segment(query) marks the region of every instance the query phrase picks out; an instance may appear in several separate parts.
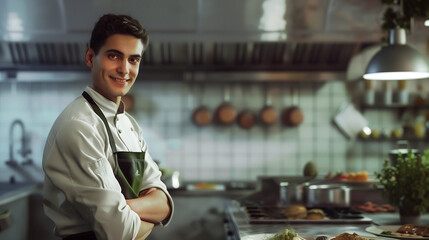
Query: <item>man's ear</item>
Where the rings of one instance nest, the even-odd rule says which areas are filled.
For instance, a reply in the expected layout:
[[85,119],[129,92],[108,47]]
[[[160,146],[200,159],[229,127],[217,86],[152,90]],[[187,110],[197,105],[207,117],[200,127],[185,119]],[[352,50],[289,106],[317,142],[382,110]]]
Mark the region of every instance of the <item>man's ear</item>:
[[93,60],[95,56],[95,53],[92,48],[87,48],[85,56],[85,60],[86,64],[88,67],[92,67],[93,65]]

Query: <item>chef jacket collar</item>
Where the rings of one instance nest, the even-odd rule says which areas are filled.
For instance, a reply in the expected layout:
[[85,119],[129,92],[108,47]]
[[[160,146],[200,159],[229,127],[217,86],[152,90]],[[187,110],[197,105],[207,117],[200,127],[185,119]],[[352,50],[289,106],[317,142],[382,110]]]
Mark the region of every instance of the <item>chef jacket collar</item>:
[[93,99],[99,107],[103,112],[106,117],[107,118],[112,117],[116,118],[117,113],[118,114],[123,114],[124,112],[124,104],[121,100],[120,105],[117,109],[116,103],[113,102],[102,95],[89,86],[88,85],[85,89],[85,90]]

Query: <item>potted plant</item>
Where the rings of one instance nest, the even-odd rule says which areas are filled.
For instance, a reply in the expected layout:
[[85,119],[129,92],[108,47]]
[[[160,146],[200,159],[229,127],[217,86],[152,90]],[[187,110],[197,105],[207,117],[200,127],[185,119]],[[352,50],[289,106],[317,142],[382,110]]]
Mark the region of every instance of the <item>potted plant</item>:
[[382,186],[383,196],[393,205],[399,209],[400,219],[402,224],[411,223],[416,223],[419,221],[420,215],[429,209],[429,150],[425,151],[423,155],[415,154],[411,150],[405,155],[399,153],[395,165],[390,164],[388,160],[385,161],[383,167],[380,172],[374,173]]

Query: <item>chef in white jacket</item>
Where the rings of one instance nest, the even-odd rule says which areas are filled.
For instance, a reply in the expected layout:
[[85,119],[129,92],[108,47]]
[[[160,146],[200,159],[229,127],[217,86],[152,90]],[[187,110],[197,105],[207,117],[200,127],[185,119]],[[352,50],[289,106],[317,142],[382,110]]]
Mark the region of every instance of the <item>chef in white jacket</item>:
[[89,47],[85,55],[86,65],[91,68],[92,85],[87,87],[82,95],[69,104],[56,120],[48,136],[43,155],[43,166],[45,173],[44,198],[44,207],[46,215],[55,223],[55,234],[67,240],[104,239],[120,240],[145,239],[155,226],[165,226],[171,219],[173,212],[173,201],[160,177],[161,173],[148,152],[147,144],[142,138],[142,132],[135,119],[125,112],[121,99],[130,89],[137,77],[142,54],[147,47],[148,39],[146,31],[137,20],[125,15],[106,14],[99,19],[93,30]]

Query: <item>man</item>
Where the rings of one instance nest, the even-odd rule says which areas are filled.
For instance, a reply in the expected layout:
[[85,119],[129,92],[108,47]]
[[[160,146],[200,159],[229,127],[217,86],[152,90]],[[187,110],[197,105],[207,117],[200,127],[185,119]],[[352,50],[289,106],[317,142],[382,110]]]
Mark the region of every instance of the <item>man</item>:
[[165,225],[170,221],[173,210],[173,202],[165,186],[160,179],[161,173],[147,151],[147,146],[141,135],[141,130],[134,118],[124,111],[124,105],[121,99],[131,88],[137,77],[142,54],[147,47],[148,41],[146,30],[131,16],[106,14],[100,18],[93,30],[89,47],[85,55],[86,65],[91,68],[92,87],[87,86],[83,94],[68,105],[55,122],[49,134],[44,151],[43,166],[45,173],[44,206],[46,215],[55,222],[55,234],[65,239],[130,239],[145,239],[156,225]]

